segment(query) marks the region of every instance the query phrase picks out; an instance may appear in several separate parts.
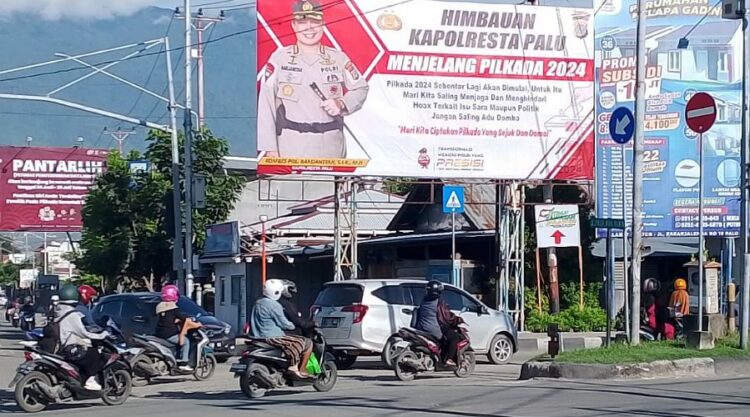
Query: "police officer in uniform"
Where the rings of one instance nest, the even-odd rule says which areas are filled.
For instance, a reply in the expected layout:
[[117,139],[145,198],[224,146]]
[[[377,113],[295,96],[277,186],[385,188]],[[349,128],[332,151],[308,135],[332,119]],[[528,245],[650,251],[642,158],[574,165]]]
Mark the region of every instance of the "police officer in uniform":
[[346,143],[343,131],[344,117],[360,109],[365,101],[368,91],[367,82],[347,56],[342,52],[321,44],[324,32],[323,11],[317,0],[303,0],[294,2],[292,25],[298,43],[275,50],[265,67],[260,89],[258,108],[258,150],[270,157],[346,158]]

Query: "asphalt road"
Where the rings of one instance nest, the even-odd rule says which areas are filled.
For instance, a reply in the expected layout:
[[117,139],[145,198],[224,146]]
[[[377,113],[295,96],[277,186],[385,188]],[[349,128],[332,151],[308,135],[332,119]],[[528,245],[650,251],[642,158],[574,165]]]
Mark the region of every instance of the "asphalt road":
[[[750,379],[704,380],[672,380],[617,382],[543,380],[531,381],[516,381],[521,362],[529,354],[519,356],[515,364],[504,366],[480,365],[472,378],[458,379],[449,374],[437,374],[420,378],[410,383],[402,383],[396,380],[392,372],[382,369],[377,361],[370,359],[358,361],[353,370],[342,371],[336,388],[330,393],[318,393],[307,387],[273,392],[261,400],[248,400],[239,391],[237,382],[228,372],[228,365],[222,365],[211,380],[201,383],[190,380],[165,380],[147,387],[134,389],[133,395],[122,407],[107,407],[97,402],[57,405],[40,414],[46,416],[168,416],[247,415],[255,410],[265,416],[330,417],[334,415],[349,416],[445,416],[472,417],[537,416],[542,417],[607,416],[695,417],[700,416],[745,417],[750,415]],[[13,401],[13,393],[6,388],[22,355],[15,345],[20,334],[3,323],[0,329],[0,414],[20,414]]]

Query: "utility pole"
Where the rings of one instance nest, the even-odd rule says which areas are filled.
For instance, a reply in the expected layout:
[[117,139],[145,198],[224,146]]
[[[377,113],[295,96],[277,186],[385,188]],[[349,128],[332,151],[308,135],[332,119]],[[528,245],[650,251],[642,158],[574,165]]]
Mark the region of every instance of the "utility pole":
[[638,0],[637,40],[636,79],[636,99],[634,116],[636,121],[634,147],[634,159],[632,241],[631,259],[632,263],[632,288],[631,323],[631,345],[638,345],[640,341],[640,329],[641,293],[640,295],[643,221],[643,181],[645,117],[645,77],[647,60],[646,47],[646,1]]
[[168,85],[170,122],[171,130],[171,154],[172,192],[173,216],[174,237],[173,240],[173,267],[176,272],[178,282],[183,284],[185,276],[184,276],[182,222],[180,177],[178,136],[177,127],[176,100],[175,96],[173,74],[169,38],[165,36],[165,49]]
[[185,143],[184,144],[184,156],[185,172],[184,176],[185,192],[185,241],[184,245],[185,261],[185,294],[188,298],[192,298],[193,286],[193,255],[192,251],[193,237],[192,211],[193,205],[192,197],[193,175],[193,158],[192,153],[193,139],[192,112],[192,42],[191,38],[192,32],[190,0],[184,0],[185,36],[185,93],[184,126]]
[[[556,256],[556,250],[553,246],[547,249],[548,260],[547,261],[549,274],[550,292],[550,298],[549,302],[550,306],[550,311],[552,314],[556,314],[560,312],[559,292],[558,269],[558,264]],[[544,185],[543,192],[544,204],[553,204],[553,186],[551,182]]]
[[750,66],[747,61],[750,57],[750,10],[748,6],[748,0],[744,0],[742,5],[744,18],[743,27],[744,44],[743,49],[743,97],[742,150],[741,155],[743,171],[742,178],[743,182],[741,206],[741,232],[740,241],[743,257],[741,264],[743,273],[742,280],[740,334],[740,345],[742,349],[748,349],[748,327],[750,323],[750,245],[748,241],[750,222],[749,217],[750,213],[750,191],[747,187],[750,187],[750,165],[750,109]]
[[109,130],[106,126],[104,129],[104,133],[108,133],[112,138],[118,142],[118,150],[121,155],[123,154],[123,144],[127,137],[135,133],[135,127],[127,130],[122,130],[119,126],[114,130]]
[[[203,33],[213,25],[224,20],[224,12],[222,11],[219,16],[205,16],[202,9],[198,9],[197,14],[192,19],[192,28],[197,32],[197,44],[195,49],[191,51],[196,59],[197,73],[197,121],[199,129],[205,125],[205,94],[203,53],[204,49],[203,42]],[[190,19],[182,15],[178,15],[177,19]]]

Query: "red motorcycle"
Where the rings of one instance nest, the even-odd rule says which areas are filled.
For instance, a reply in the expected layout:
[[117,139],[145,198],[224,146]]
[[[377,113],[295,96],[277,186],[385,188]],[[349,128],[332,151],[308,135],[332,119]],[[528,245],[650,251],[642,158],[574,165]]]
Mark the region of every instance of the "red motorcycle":
[[462,378],[470,376],[474,371],[476,364],[475,354],[471,347],[467,331],[462,325],[458,326],[460,337],[457,351],[458,361],[455,367],[446,366],[442,360],[442,352],[441,341],[428,333],[410,328],[403,328],[399,330],[398,334],[407,345],[400,352],[394,361],[394,369],[397,378],[402,381],[412,381],[418,373],[448,371],[453,371],[457,377]]

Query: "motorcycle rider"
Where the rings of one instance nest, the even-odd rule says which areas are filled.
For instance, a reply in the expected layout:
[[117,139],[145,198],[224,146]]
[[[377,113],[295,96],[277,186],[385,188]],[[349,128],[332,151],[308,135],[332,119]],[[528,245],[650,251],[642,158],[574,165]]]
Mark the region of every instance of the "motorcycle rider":
[[24,299],[24,303],[19,312],[23,315],[29,315],[33,317],[35,314],[35,307],[31,296],[26,296]]
[[674,290],[670,296],[669,307],[673,308],[676,317],[682,317],[689,314],[689,295],[687,291],[687,284],[685,279],[681,278],[677,278],[674,282]]
[[101,386],[96,380],[96,376],[103,366],[98,350],[93,347],[92,340],[103,340],[108,336],[108,332],[94,333],[87,330],[83,322],[84,314],[76,309],[79,299],[78,289],[73,285],[65,285],[60,291],[60,300],[55,313],[55,318],[59,327],[59,339],[61,347],[62,355],[76,365],[79,369],[82,380],[85,381],[84,388],[93,391],[101,391]]
[[289,280],[283,280],[284,288],[282,295],[278,302],[283,306],[284,313],[286,318],[295,325],[295,329],[291,331],[287,331],[287,334],[294,334],[308,338],[312,338],[312,331],[314,328],[314,321],[304,318],[297,308],[292,299],[297,293],[297,288],[295,283]]
[[276,279],[268,279],[264,285],[263,292],[263,297],[258,300],[253,308],[251,318],[252,327],[251,331],[254,338],[263,338],[271,345],[281,348],[286,354],[289,359],[290,364],[288,371],[299,378],[310,378],[306,371],[308,361],[312,353],[312,341],[305,337],[285,334],[285,331],[295,330],[295,325],[285,317],[284,310],[279,301],[285,288],[283,281]]
[[84,324],[87,326],[95,325],[95,322],[93,318],[92,313],[93,308],[95,299],[98,297],[98,293],[92,286],[86,285],[82,285],[78,288],[80,301],[76,309],[85,315]]
[[179,299],[179,289],[174,285],[170,284],[164,286],[161,291],[161,301],[156,307],[156,312],[158,319],[155,334],[156,337],[167,340],[176,344],[180,347],[179,370],[189,372],[193,370],[189,364],[190,346],[190,341],[186,334],[190,330],[200,328],[201,324],[194,321],[178,307],[177,302]]
[[426,294],[421,303],[417,311],[414,328],[421,331],[428,333],[437,339],[441,341],[443,354],[442,359],[447,366],[456,366],[457,360],[457,346],[460,339],[460,334],[456,327],[464,321],[462,319],[451,312],[447,304],[441,299],[441,295],[444,289],[444,285],[440,281],[432,280],[427,283],[426,288]]

